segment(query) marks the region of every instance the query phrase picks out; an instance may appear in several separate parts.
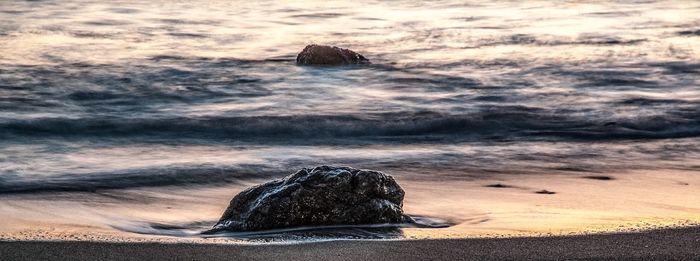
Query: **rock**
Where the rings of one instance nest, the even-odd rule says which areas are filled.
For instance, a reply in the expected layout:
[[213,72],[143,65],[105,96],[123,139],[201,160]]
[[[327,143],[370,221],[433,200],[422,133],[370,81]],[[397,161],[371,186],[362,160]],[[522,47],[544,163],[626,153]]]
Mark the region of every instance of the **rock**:
[[296,61],[298,65],[336,65],[359,64],[368,64],[371,62],[363,56],[351,50],[332,46],[318,45],[312,44],[307,46],[297,55],[297,59]]
[[391,176],[378,171],[364,170],[347,167],[320,166],[312,169],[305,168],[287,177],[249,188],[235,196],[212,231],[251,231],[295,227],[331,225],[352,225],[414,222],[411,218],[403,214],[402,205],[404,192]]

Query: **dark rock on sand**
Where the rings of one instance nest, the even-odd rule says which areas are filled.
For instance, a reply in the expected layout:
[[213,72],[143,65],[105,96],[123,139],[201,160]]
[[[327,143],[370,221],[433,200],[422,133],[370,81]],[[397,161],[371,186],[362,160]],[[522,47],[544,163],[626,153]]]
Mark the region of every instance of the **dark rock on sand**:
[[603,180],[607,181],[610,180],[614,180],[615,178],[611,176],[597,176],[593,175],[595,176],[584,176],[584,178],[589,179],[599,180]]
[[509,185],[498,183],[494,184],[485,185],[484,187],[499,188],[510,188],[514,187]]
[[539,190],[541,191],[537,191],[534,193],[541,194],[556,194],[556,192],[545,190]]
[[308,226],[335,225],[350,225],[413,222],[411,218],[403,214],[402,205],[404,192],[392,177],[381,172],[344,167],[321,166],[311,169],[305,168],[287,177],[249,188],[235,196],[212,231],[226,230],[231,231],[249,231]]
[[359,64],[370,64],[369,60],[363,56],[351,50],[333,46],[317,45],[313,44],[305,47],[297,56],[296,61],[298,65],[336,65]]

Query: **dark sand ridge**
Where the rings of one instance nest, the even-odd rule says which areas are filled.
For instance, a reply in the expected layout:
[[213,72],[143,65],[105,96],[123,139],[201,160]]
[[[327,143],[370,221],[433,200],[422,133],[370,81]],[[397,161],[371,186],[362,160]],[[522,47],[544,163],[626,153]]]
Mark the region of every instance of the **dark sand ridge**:
[[555,237],[531,237],[475,239],[410,240],[404,241],[333,241],[297,244],[267,245],[213,244],[192,244],[70,242],[39,242],[35,241],[15,242],[0,242],[0,254],[3,260],[529,260],[598,259],[611,260],[700,260],[700,227],[690,227],[647,231],[636,233],[605,234]]

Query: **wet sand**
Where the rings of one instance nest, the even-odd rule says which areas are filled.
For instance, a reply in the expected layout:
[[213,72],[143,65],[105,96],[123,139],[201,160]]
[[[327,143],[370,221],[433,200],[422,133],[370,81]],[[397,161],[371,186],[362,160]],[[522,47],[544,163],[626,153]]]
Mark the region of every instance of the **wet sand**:
[[[407,192],[403,209],[410,215],[445,221],[455,225],[445,228],[404,228],[397,237],[407,239],[449,239],[540,236],[564,236],[600,233],[639,231],[662,228],[700,225],[700,177],[696,172],[668,171],[653,172],[605,173],[610,179],[590,178],[586,175],[546,175],[498,176],[470,181],[426,181],[398,179]],[[40,195],[2,195],[0,202],[0,240],[32,241],[59,240],[181,243],[185,240],[192,243],[212,242],[196,236],[197,232],[209,229],[224,210],[231,197],[241,190],[259,181],[233,186],[206,188],[191,188],[184,193],[182,189],[174,191],[149,189],[123,191],[102,191],[98,193],[72,193],[54,194],[50,200]],[[219,238],[223,244],[227,241],[242,242],[235,238]]]
[[[72,254],[75,259],[174,259],[251,257],[293,259],[371,259],[379,255],[408,259],[514,259],[617,258],[663,259],[696,257],[697,229],[679,229],[700,224],[700,103],[698,1],[429,1],[355,2],[304,1],[277,6],[249,1],[99,1],[65,0],[61,1],[0,1],[0,196],[0,243],[0,260],[53,258]],[[318,164],[343,165],[380,170],[394,176],[406,191],[404,207],[407,214],[447,221],[452,226],[439,229],[407,228],[396,234],[399,241],[343,241],[257,245],[237,238],[205,239],[197,236],[215,223],[233,196],[247,187]],[[374,65],[343,68],[294,66],[295,54],[311,42],[343,46],[364,54]]]
[[647,260],[700,260],[700,227],[696,227],[667,229],[633,233],[603,234],[572,236],[466,239],[412,240],[388,241],[384,240],[344,241],[334,241],[294,244],[277,244],[255,245],[236,244],[138,243],[76,242],[63,241],[59,242],[0,242],[0,255],[5,260],[478,260],[560,260],[564,259]]

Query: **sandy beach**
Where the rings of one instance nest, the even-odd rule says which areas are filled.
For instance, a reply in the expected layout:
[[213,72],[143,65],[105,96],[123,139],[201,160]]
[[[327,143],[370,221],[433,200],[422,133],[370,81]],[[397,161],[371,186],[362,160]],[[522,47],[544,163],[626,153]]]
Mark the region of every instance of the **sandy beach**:
[[[401,178],[403,173],[393,172],[406,192],[404,207],[407,214],[450,224],[442,228],[402,228],[399,233],[378,236],[383,238],[402,239],[445,239],[539,236],[559,236],[647,230],[660,228],[690,226],[700,224],[700,177],[691,171],[646,171],[631,172],[600,173],[596,176],[582,175],[496,175],[468,181],[431,181]],[[225,208],[231,197],[245,188],[266,181],[260,180],[226,187],[191,187],[177,190],[148,188],[124,190],[99,190],[93,193],[77,192],[0,195],[0,217],[4,224],[0,228],[0,240],[38,241],[47,240],[119,241],[134,242],[145,241],[175,243],[186,241],[205,243],[197,234],[211,228]],[[233,237],[219,237],[219,241],[240,243],[242,239]],[[539,193],[543,189],[553,194]]]
[[0,260],[239,260],[552,260],[587,259],[700,260],[700,0],[546,1],[443,0],[439,1],[318,1],[156,0],[146,1],[44,0],[40,1],[0,1]]
[[52,242],[0,242],[0,254],[4,260],[696,260],[700,259],[700,227],[690,227],[656,230],[632,233],[604,234],[573,236],[466,239],[414,240],[397,240],[329,241],[324,242],[293,244],[243,245],[237,244],[127,243],[89,242],[72,242],[68,241]]

